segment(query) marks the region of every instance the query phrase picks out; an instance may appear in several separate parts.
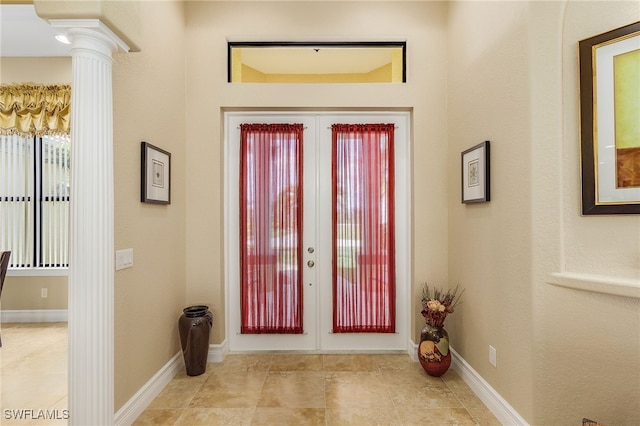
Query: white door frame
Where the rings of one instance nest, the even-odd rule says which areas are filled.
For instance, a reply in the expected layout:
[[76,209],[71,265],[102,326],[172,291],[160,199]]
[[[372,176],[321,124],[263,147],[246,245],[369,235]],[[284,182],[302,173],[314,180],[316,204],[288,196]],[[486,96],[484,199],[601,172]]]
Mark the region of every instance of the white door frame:
[[[320,309],[311,309],[316,317],[314,322],[315,330],[310,330],[305,320],[306,343],[301,346],[285,335],[266,335],[258,337],[268,343],[271,350],[298,350],[314,352],[353,351],[408,351],[411,345],[410,340],[411,239],[410,235],[411,207],[410,114],[406,112],[336,111],[329,112],[309,111],[301,112],[241,111],[243,112],[224,112],[224,149],[225,171],[224,197],[225,253],[225,288],[226,336],[231,351],[266,350],[260,345],[249,345],[241,342],[239,331],[239,309],[235,309],[238,297],[232,297],[232,286],[239,283],[238,234],[237,189],[238,159],[237,142],[230,136],[237,127],[240,119],[244,122],[289,120],[293,117],[296,122],[303,122],[310,117],[318,123],[326,116],[339,116],[339,122],[377,122],[393,120],[399,129],[395,147],[396,164],[402,161],[402,167],[396,167],[396,279],[398,286],[396,297],[396,332],[391,344],[382,346],[368,343],[373,340],[371,334],[360,334],[352,333],[331,335],[331,324],[326,321],[319,323]],[[317,124],[317,137],[326,138],[327,126]],[[317,304],[326,303],[327,294],[316,290]],[[328,261],[326,259],[317,259],[316,263]],[[310,243],[304,240],[306,262],[306,245]],[[316,277],[325,281],[327,277]],[[326,188],[316,188],[326,192]]]
[[[230,349],[244,351],[272,349],[276,341],[278,350],[312,350],[318,347],[317,330],[309,326],[316,323],[317,315],[315,311],[317,303],[314,297],[315,288],[311,286],[309,292],[306,284],[315,282],[315,270],[305,267],[303,271],[303,334],[262,334],[240,335],[240,311],[231,307],[240,305],[240,295],[237,289],[240,281],[239,260],[239,214],[238,201],[239,197],[238,184],[240,155],[239,150],[239,125],[244,122],[274,123],[278,122],[303,123],[305,140],[315,137],[316,129],[315,118],[310,115],[249,113],[225,113],[225,215],[224,219],[225,235],[225,262],[226,334]],[[313,244],[314,229],[303,228],[303,244]],[[313,172],[313,157],[304,155],[304,169]],[[311,197],[315,191],[304,191],[304,203],[313,206],[314,201]],[[305,249],[302,261],[311,260]]]

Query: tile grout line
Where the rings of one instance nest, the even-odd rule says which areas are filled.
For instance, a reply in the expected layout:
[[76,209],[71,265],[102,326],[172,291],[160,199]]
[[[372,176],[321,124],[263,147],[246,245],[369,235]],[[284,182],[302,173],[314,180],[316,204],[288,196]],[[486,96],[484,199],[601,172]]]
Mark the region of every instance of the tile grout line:
[[455,390],[450,386],[448,382],[443,379],[442,380],[443,382],[447,387],[454,395],[460,404],[465,410],[469,416],[474,422],[477,425],[481,424],[479,422],[472,413],[470,409],[466,405]]
[[[375,355],[370,360],[365,356],[321,355],[320,371],[316,360],[291,357],[291,364],[275,355],[257,360],[250,353],[247,357],[229,358],[230,363],[209,364],[204,380],[181,383],[177,383],[175,387],[184,386],[184,392],[189,392],[180,404],[180,408],[158,408],[154,414],[164,416],[165,420],[174,419],[174,424],[193,422],[194,418],[208,415],[207,410],[217,415],[224,415],[225,406],[211,407],[190,407],[190,405],[209,380],[213,380],[215,376],[226,372],[232,375],[242,371],[250,375],[257,372],[266,372],[260,390],[260,395],[254,405],[249,404],[241,416],[244,422],[261,420],[256,419],[260,402],[264,392],[274,390],[266,380],[278,372],[277,367],[294,375],[301,372],[303,377],[310,371],[318,371],[318,378],[322,377],[322,405],[318,403],[315,407],[324,407],[324,425],[333,426],[340,415],[349,415],[349,408],[333,407],[342,413],[334,412],[333,417],[329,416],[329,401],[327,392],[332,390],[328,378],[333,374],[363,374],[378,377],[382,380],[387,397],[391,396],[397,424],[403,424],[401,415],[406,415],[414,409],[401,407],[401,400],[393,396],[402,396],[392,392],[411,392],[407,389],[394,387],[392,381],[385,381],[385,377],[390,378],[398,371],[417,373],[422,369],[415,369],[403,360]],[[492,420],[488,417],[491,413],[481,407],[481,402],[476,407],[476,400],[468,397],[467,393],[471,390],[454,374],[447,378],[441,377],[438,381],[444,384],[444,388],[455,395],[447,406],[455,405],[459,413],[475,424],[494,424]],[[59,333],[59,328],[52,329],[43,340],[31,333],[40,331],[40,329],[27,327],[16,327],[11,331],[3,326],[3,337],[17,336],[23,349],[29,349],[32,345],[22,344],[31,341],[51,341],[54,348],[58,346],[63,335]],[[5,368],[11,352],[5,350],[16,349],[16,345],[8,346],[0,352],[0,361]],[[264,408],[289,409],[286,401],[278,406]],[[56,395],[56,402],[51,407],[61,404],[65,398],[60,398]],[[62,355],[62,351],[56,350],[54,355],[57,360]],[[53,398],[46,402],[42,401],[44,407],[52,402]],[[3,369],[7,376],[11,376],[9,369]],[[320,416],[322,411],[318,410],[315,415]],[[260,382],[254,382],[254,390]],[[219,368],[224,364],[228,368]],[[194,412],[188,412],[193,408]],[[27,337],[23,336],[27,332]]]

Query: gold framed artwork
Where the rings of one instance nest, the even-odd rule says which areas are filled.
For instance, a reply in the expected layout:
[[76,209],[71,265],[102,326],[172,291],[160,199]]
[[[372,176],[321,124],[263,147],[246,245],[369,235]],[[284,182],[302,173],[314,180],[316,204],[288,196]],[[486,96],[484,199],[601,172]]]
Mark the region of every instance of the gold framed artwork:
[[581,170],[582,174],[582,215],[615,214],[640,214],[640,21],[579,41],[580,79]]

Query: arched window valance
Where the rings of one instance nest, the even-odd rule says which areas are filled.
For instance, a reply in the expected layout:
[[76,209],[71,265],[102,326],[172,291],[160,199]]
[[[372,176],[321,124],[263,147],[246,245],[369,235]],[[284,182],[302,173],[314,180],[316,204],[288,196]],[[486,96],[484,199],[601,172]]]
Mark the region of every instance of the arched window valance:
[[63,134],[68,135],[70,128],[70,112],[71,90],[70,85],[46,85],[27,83],[26,84],[0,85],[0,134],[4,135],[13,134],[42,136],[47,135]]

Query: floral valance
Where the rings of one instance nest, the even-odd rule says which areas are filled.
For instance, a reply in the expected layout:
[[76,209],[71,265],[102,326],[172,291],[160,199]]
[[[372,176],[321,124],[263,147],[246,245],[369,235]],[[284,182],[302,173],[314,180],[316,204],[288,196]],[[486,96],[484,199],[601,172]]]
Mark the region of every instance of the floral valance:
[[26,83],[28,84],[0,85],[0,134],[6,134],[34,135],[69,134],[70,128],[70,112],[71,90],[70,85],[43,85]]

